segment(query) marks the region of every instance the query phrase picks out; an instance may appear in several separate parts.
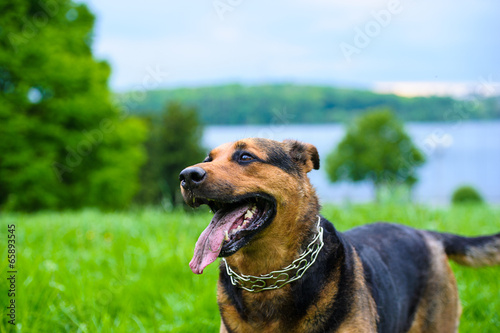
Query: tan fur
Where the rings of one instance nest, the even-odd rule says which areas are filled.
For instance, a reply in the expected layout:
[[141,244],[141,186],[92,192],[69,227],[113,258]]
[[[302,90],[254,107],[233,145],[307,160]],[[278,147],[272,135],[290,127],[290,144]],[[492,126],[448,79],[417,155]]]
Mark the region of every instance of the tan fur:
[[500,239],[495,240],[490,243],[481,247],[471,247],[465,255],[450,255],[449,258],[454,261],[462,265],[473,267],[491,266],[500,264]]
[[[224,291],[223,287],[219,283],[218,288],[218,302],[223,320],[231,330],[236,330],[239,332],[280,332],[278,327],[284,323],[276,321],[270,325],[262,326],[265,318],[250,317],[248,321],[244,321],[234,306],[232,305]],[[287,296],[287,290],[290,286],[286,286],[278,290],[272,292],[250,293],[245,293],[244,302],[249,314],[258,313],[262,304],[272,302],[279,301]]]
[[332,301],[337,294],[338,290],[338,283],[340,278],[339,269],[332,270],[333,276],[330,277],[329,281],[320,292],[321,298],[316,302],[315,306],[309,308],[307,313],[300,324],[296,329],[300,332],[305,332],[313,330],[313,329],[317,323],[318,318],[321,318],[333,305]]
[[431,263],[430,276],[423,295],[419,303],[414,321],[408,333],[451,333],[458,332],[458,327],[461,310],[457,289],[456,281],[441,243],[433,238],[428,236],[424,235],[426,242],[431,253]]
[[228,333],[228,332],[222,320],[221,319],[220,329],[220,333]]
[[378,318],[376,309],[376,305],[367,286],[364,278],[363,267],[359,256],[353,248],[353,251],[355,263],[355,289],[354,293],[356,296],[354,304],[348,319],[344,321],[338,330],[338,332],[345,333],[373,333],[377,332],[377,324]]

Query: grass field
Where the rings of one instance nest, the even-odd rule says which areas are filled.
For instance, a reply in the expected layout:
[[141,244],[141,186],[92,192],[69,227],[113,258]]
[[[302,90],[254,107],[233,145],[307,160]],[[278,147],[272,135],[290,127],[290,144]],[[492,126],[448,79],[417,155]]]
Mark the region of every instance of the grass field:
[[[0,262],[0,305],[2,309],[1,332],[217,332],[220,321],[216,303],[217,268],[215,264],[209,266],[201,276],[193,275],[188,266],[197,238],[211,218],[208,213],[192,214],[147,209],[120,213],[103,213],[92,210],[79,212],[23,214],[0,214],[0,251],[2,258]],[[500,231],[500,209],[483,206],[438,209],[410,206],[355,205],[341,208],[330,206],[323,208],[323,215],[331,220],[340,231],[376,220],[395,221],[420,228],[452,232],[467,235],[489,234]],[[500,332],[500,267],[475,269],[452,265],[457,277],[463,309],[460,332]],[[16,327],[7,323],[6,308],[10,299],[7,294],[9,288],[7,270],[7,227],[15,223],[17,261],[16,266]]]

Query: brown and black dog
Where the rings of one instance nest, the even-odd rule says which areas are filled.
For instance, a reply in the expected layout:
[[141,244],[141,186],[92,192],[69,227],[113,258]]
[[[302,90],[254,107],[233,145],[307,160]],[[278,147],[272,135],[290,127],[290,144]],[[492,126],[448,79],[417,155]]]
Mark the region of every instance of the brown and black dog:
[[196,243],[194,256],[190,264],[192,271],[198,274],[218,257],[222,257],[218,287],[218,303],[222,319],[221,332],[448,332],[457,332],[459,317],[461,312],[455,279],[448,262],[448,258],[469,266],[495,265],[500,263],[500,234],[470,238],[449,234],[418,230],[397,224],[377,223],[359,227],[343,233],[338,232],[331,223],[319,215],[320,208],[316,194],[307,177],[308,172],[319,167],[319,157],[315,146],[291,140],[281,142],[253,138],[225,144],[214,149],[202,163],[184,169],[180,174],[181,188],[185,201],[194,208],[206,203],[213,210],[214,217]]

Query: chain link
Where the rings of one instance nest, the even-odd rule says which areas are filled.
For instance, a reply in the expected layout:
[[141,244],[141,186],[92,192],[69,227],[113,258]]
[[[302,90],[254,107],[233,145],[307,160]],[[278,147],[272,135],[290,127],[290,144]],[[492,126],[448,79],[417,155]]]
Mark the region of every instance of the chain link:
[[230,278],[232,284],[245,290],[251,292],[260,292],[266,290],[271,290],[278,289],[289,283],[300,279],[308,268],[312,266],[316,260],[318,255],[324,244],[323,239],[323,229],[320,225],[321,218],[318,215],[317,229],[318,233],[308,246],[304,252],[288,266],[280,270],[273,271],[267,274],[259,276],[260,277],[249,275],[239,274],[230,268],[225,258],[222,258],[226,267],[226,271]]

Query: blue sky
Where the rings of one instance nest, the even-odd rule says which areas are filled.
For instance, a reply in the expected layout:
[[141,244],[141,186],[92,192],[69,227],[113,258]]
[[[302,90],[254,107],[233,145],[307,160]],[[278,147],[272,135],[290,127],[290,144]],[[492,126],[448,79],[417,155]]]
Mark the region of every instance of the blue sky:
[[[174,1],[156,0],[132,1],[128,0],[83,1],[97,15],[94,50],[97,57],[108,60],[112,66],[111,87],[117,90],[180,86],[193,86],[231,82],[250,83],[287,82],[365,87],[388,91],[407,90],[409,94],[426,91],[459,93],[465,90],[489,90],[499,94],[500,68],[500,2],[493,0],[432,1],[428,0],[363,0],[357,1],[297,0],[276,0],[272,2],[237,0]],[[152,75],[157,79],[153,82],[149,79]]]

